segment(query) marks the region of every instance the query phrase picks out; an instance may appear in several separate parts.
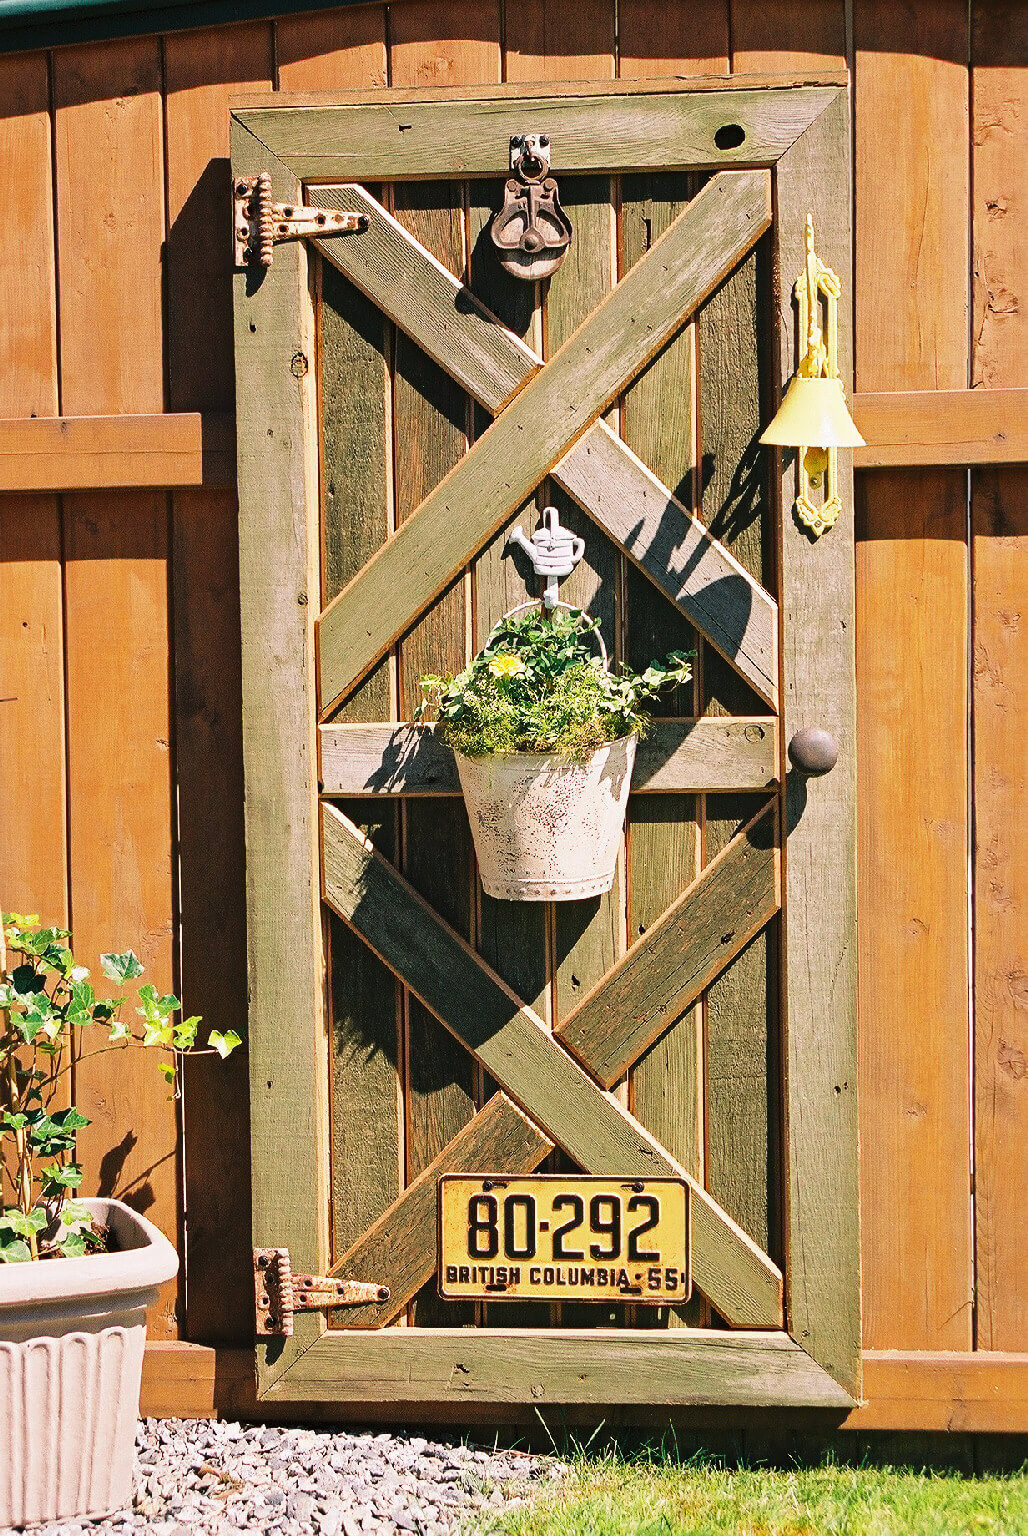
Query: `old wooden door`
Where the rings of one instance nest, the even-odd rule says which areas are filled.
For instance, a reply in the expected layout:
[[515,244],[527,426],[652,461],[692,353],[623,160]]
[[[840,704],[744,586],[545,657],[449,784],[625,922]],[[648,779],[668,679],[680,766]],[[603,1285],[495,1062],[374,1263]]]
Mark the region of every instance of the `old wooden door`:
[[[755,440],[795,362],[794,276],[802,270],[804,216],[814,214],[820,253],[849,286],[848,112],[842,87],[687,89],[673,82],[640,90],[579,88],[558,98],[528,88],[475,97],[403,93],[328,106],[284,98],[234,115],[233,175],[270,173],[276,198],[363,213],[364,233],[276,245],[270,270],[239,272],[236,300],[255,1246],[289,1248],[294,1268],[384,1283],[389,1303],[298,1318],[294,1336],[258,1343],[259,1391],[270,1400],[784,1404],[844,1408],[859,1391],[853,900],[852,515],[845,470],[843,518],[816,542],[792,518],[795,464],[778,464]],[[481,891],[451,758],[412,719],[421,674],[458,669],[527,586],[504,541],[518,519],[528,532],[545,498],[587,542],[586,558],[561,593],[600,617],[611,654],[638,665],[674,646],[697,649],[695,686],[669,702],[640,755],[617,882],[609,898],[549,906],[491,902]],[[434,1287],[437,1178],[446,1171],[522,1173],[545,1165],[613,1175],[683,1174],[691,1180],[693,1300],[681,1309],[440,1301]],[[538,286],[503,273],[485,234],[502,192],[511,135],[546,131],[574,239],[565,265]],[[816,780],[789,768],[787,742],[806,725],[827,728],[842,748],[836,769]]]

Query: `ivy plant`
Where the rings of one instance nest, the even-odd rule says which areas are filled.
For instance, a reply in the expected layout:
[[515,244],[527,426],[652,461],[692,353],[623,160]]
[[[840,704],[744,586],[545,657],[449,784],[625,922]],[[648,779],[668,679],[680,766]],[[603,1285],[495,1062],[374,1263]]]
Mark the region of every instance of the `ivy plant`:
[[534,609],[502,619],[471,663],[457,677],[426,676],[420,681],[424,697],[417,718],[435,713],[443,738],[458,752],[467,757],[517,753],[541,753],[581,760],[605,743],[632,734],[643,734],[650,719],[644,704],[665,689],[685,683],[692,677],[690,653],[675,651],[641,671],[607,669],[596,652],[595,637],[599,622],[577,609],[554,611]]
[[[139,980],[145,971],[133,950],[100,955],[101,974],[120,990],[118,995],[98,997],[87,968],[77,963],[68,945],[69,931],[40,925],[38,916],[4,912],[0,934],[0,1262],[20,1262],[53,1255],[81,1256],[98,1245],[90,1210],[73,1196],[84,1178],[76,1156],[77,1133],[91,1122],[67,1101],[73,1044],[76,1061],[138,1045],[156,1052],[158,1069],[177,1097],[182,1056],[210,1051],[226,1058],[242,1041],[234,1031],[209,1030],[205,1047],[196,1047],[201,1016],[181,1017],[179,999]],[[130,994],[134,1005],[126,1017]]]

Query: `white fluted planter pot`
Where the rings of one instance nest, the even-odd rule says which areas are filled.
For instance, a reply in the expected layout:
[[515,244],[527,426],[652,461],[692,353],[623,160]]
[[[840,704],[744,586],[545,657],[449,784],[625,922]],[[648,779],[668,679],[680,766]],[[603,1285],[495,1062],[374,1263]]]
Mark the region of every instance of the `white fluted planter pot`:
[[455,754],[484,890],[493,898],[522,901],[583,899],[609,891],[613,883],[635,757],[636,737],[632,735],[606,744],[581,763],[559,757],[524,753],[469,758]]
[[0,1457],[0,1526],[20,1526],[80,1516],[102,1516],[123,1507],[131,1501],[133,1458],[148,1305],[156,1299],[158,1287],[176,1274],[179,1262],[174,1248],[154,1226],[118,1200],[94,1199],[85,1202],[115,1233],[119,1251],[85,1257],[0,1266],[0,1425],[3,1429]]

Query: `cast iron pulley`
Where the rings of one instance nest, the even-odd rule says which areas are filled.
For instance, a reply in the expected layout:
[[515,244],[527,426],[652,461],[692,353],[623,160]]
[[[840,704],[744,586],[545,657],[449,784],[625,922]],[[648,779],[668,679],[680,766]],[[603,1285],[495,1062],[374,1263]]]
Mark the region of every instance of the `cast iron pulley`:
[[567,256],[573,230],[560,204],[556,179],[550,173],[550,140],[547,134],[514,135],[510,141],[510,166],[512,174],[505,187],[504,202],[491,221],[488,231],[504,270],[522,280],[533,281],[552,275]]

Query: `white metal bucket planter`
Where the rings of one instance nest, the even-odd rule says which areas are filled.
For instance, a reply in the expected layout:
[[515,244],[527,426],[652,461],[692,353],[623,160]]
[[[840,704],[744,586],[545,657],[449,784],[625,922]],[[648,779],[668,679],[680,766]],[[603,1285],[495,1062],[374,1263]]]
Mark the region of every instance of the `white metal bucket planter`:
[[98,1517],[120,1509],[131,1501],[134,1446],[146,1328],[146,1306],[156,1299],[158,1287],[176,1274],[179,1259],[173,1247],[156,1228],[120,1201],[94,1198],[84,1202],[113,1231],[119,1251],[78,1258],[62,1258],[0,1266],[0,1527],[46,1523],[73,1517]]
[[602,746],[581,763],[550,755],[522,754],[468,758],[456,755],[484,891],[494,898],[522,901],[585,899],[612,889],[634,762],[636,737],[632,735]]

